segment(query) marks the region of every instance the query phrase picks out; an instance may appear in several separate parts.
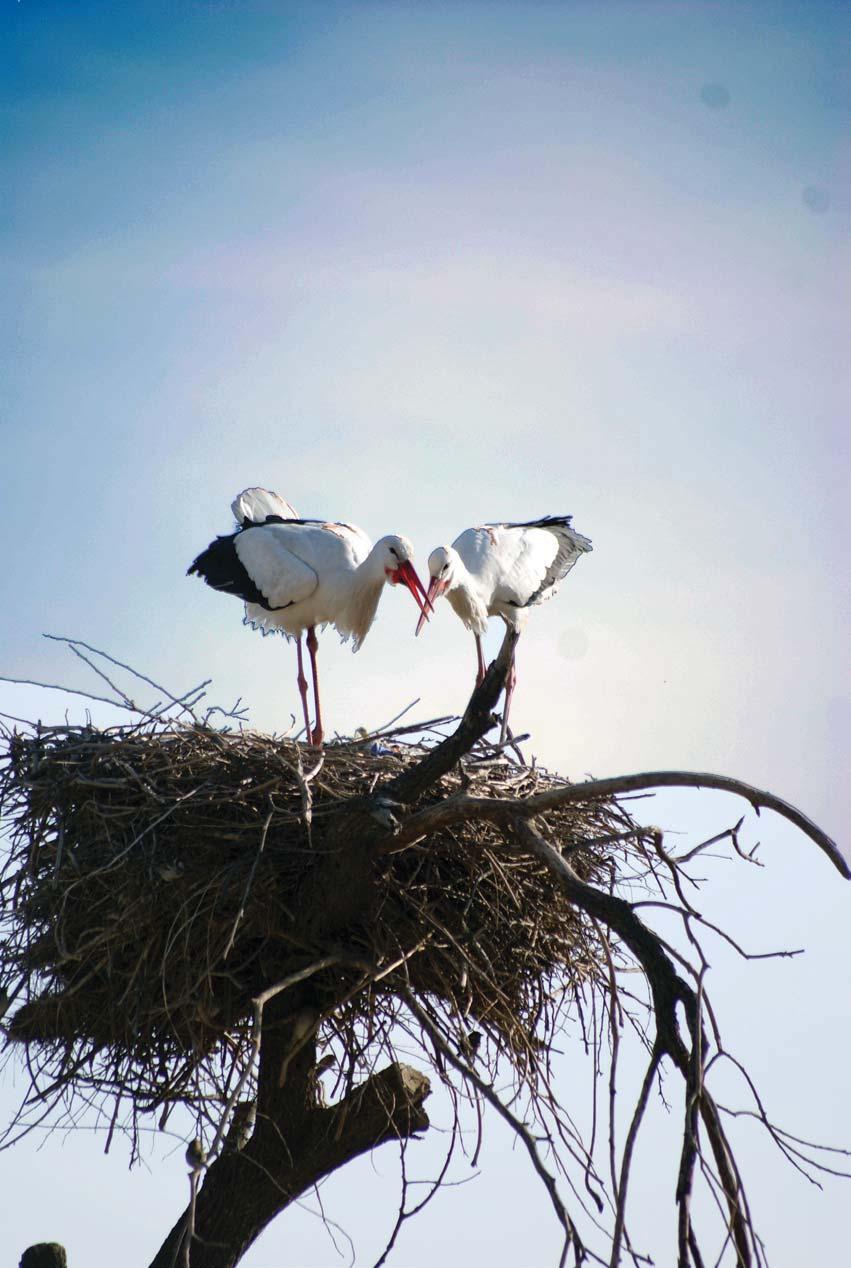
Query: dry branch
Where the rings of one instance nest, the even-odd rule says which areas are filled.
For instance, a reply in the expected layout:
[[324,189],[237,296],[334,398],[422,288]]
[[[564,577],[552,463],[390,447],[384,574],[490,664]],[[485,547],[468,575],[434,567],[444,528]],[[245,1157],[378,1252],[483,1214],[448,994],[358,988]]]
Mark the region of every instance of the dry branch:
[[[388,1141],[406,1139],[429,1128],[429,1120],[423,1105],[431,1090],[428,1078],[408,1065],[396,1063],[369,1077],[331,1108],[306,1103],[295,1113],[292,1106],[279,1107],[277,1119],[262,1117],[244,1149],[224,1152],[208,1169],[196,1199],[193,1221],[198,1234],[190,1248],[192,1268],[232,1268],[272,1219],[323,1178],[352,1159]],[[152,1261],[149,1268],[172,1268],[189,1229],[185,1213],[177,1222]]]

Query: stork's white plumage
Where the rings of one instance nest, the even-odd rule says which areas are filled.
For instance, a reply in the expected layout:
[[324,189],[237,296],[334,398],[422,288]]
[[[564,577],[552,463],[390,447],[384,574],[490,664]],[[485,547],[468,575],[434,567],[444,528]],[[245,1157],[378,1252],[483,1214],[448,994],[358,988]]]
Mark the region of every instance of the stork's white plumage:
[[[218,537],[192,564],[187,573],[200,575],[211,587],[237,596],[245,600],[245,621],[263,633],[280,632],[297,642],[298,681],[308,741],[320,746],[323,736],[316,662],[316,627],[331,623],[356,652],[371,627],[385,583],[406,585],[425,615],[425,590],[412,564],[412,546],[403,536],[384,536],[374,546],[361,530],[349,524],[299,519],[288,502],[266,489],[245,489],[231,505],[240,526],[234,534]],[[305,633],[313,674],[315,725],[310,727],[300,636]]]
[[[489,616],[499,616],[511,627],[522,631],[530,608],[554,596],[560,583],[582,554],[592,549],[591,541],[571,528],[571,517],[548,517],[525,523],[495,523],[465,530],[450,546],[437,547],[428,558],[430,579],[427,597],[432,602],[444,594],[461,621],[474,633],[477,653],[477,684],[484,678],[485,668],[481,642]],[[509,709],[516,681],[516,671],[513,658],[507,681],[500,743],[506,740]],[[420,617],[416,632],[420,632],[425,617]]]
[[284,520],[297,520],[299,516],[295,508],[278,494],[260,487],[251,487],[242,491],[231,504],[231,508],[238,525],[243,527],[250,523],[261,524],[271,517],[278,517]]

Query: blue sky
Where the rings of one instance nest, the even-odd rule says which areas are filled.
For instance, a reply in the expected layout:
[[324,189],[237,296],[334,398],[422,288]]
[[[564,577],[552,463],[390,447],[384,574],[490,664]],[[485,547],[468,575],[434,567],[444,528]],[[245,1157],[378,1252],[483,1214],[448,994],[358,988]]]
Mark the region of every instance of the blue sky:
[[[404,4],[49,4],[23,0],[0,9],[0,144],[8,172],[0,229],[6,361],[0,417],[0,486],[7,527],[0,673],[92,687],[42,631],[82,637],[181,691],[209,674],[217,700],[248,699],[256,726],[283,728],[297,702],[292,650],[241,627],[239,606],[182,575],[199,548],[228,527],[231,496],[252,482],[280,489],[303,513],[355,520],[372,536],[401,531],[414,541],[421,572],[431,548],[481,520],[570,512],[594,544],[551,606],[535,614],[520,646],[515,712],[541,762],[574,777],[675,766],[734,773],[792,799],[838,837],[848,821],[849,697],[847,684],[848,392],[847,354],[849,19],[843,4]],[[761,942],[811,947],[791,1019],[783,976],[761,989],[789,1040],[779,1068],[763,1071],[800,1131],[851,1134],[838,1082],[814,1089],[805,1038],[816,1030],[837,1049],[851,1037],[835,998],[847,978],[846,891],[799,840],[763,820],[758,825],[776,871],[753,882],[728,869],[716,881],[716,901]],[[427,716],[459,710],[472,683],[473,644],[447,607],[415,643],[413,605],[390,593],[357,659],[328,632],[320,642],[326,722],[344,732],[388,719],[418,694]],[[772,1262],[791,1268],[817,1225],[827,1263],[837,1227],[797,1184],[789,1189]],[[652,817],[689,833],[726,825],[727,803],[661,797]],[[423,1231],[424,1259],[470,1262],[450,1196]],[[497,1147],[494,1174],[458,1191],[486,1208],[522,1181]],[[0,710],[60,717],[66,701],[9,686],[0,691]],[[747,1045],[755,1001],[733,970],[723,1002],[741,1021],[736,1038]],[[118,1184],[95,1143],[80,1174]],[[330,1262],[307,1232],[298,1244],[305,1264]],[[76,1254],[97,1268],[110,1250],[81,1241]],[[49,1145],[33,1163],[43,1175],[64,1167]],[[145,1209],[171,1212],[173,1176]],[[518,1258],[507,1231],[496,1230],[507,1264]],[[275,1255],[260,1244],[245,1263],[260,1268]],[[138,1205],[138,1175],[115,1201]],[[367,1166],[354,1192],[370,1192]],[[788,1183],[769,1169],[771,1192]]]

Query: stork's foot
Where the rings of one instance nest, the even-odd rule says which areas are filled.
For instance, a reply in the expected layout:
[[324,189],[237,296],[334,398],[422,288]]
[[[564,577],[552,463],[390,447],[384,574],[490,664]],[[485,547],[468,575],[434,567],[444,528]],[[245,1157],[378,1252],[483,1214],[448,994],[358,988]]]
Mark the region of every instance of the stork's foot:
[[309,741],[312,747],[319,749],[321,749],[323,745],[324,731],[318,727],[311,732]]

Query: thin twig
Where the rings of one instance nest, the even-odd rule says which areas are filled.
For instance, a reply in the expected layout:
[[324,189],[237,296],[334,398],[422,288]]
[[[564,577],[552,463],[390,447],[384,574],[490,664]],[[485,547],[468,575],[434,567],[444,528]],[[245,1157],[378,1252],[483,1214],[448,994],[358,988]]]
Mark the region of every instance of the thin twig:
[[246,883],[236,917],[222,955],[222,960],[226,961],[233,945],[238,928],[244,916],[246,903],[259,862],[265,846],[268,830],[274,814],[274,810],[270,810],[267,815],[262,828],[260,841]]

